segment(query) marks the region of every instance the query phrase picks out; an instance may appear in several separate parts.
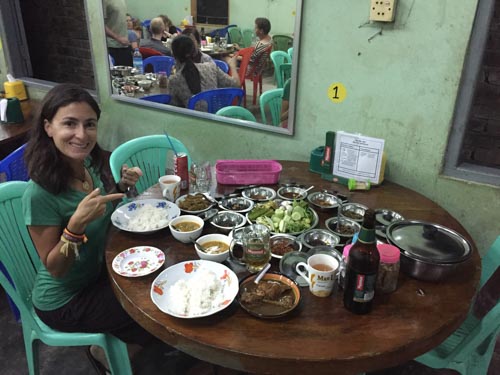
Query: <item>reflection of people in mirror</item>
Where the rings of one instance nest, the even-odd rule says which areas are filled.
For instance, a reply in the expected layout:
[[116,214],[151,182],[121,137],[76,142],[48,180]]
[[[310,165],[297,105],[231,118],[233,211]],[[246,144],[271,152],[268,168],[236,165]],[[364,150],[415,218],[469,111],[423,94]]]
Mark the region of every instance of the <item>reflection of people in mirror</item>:
[[288,114],[289,106],[290,88],[291,82],[291,78],[288,78],[283,87],[282,105],[281,109],[280,120],[280,126],[284,128],[288,128],[288,118],[289,112]]
[[104,16],[105,30],[108,52],[112,56],[115,65],[119,65],[132,66],[132,52],[129,41],[126,20],[126,5],[124,0],[103,0],[103,12]]
[[119,338],[136,350],[153,342],[154,338],[128,315],[117,300],[108,279],[104,262],[104,251],[113,205],[125,196],[123,192],[136,184],[142,173],[139,168],[123,166],[121,180],[115,185],[102,151],[97,142],[97,125],[101,113],[97,103],[87,91],[74,84],[61,84],[50,90],[44,98],[26,149],[25,157],[31,179],[23,196],[24,219],[42,263],[38,271],[32,294],[32,300],[37,314],[44,323],[57,330],[65,332],[107,332]]
[[[171,98],[171,104],[183,107],[187,107],[189,99],[195,94],[204,91],[218,88],[229,87],[240,87],[240,82],[238,76],[232,77],[225,73],[212,62],[199,63],[197,64],[192,60],[195,53],[195,45],[193,41],[189,36],[183,35],[176,36],[172,43],[172,51],[176,61],[176,67],[178,66],[176,73],[170,76],[168,85]],[[232,71],[237,71],[236,63],[236,59],[232,58],[227,61]],[[196,110],[203,110],[202,105],[201,107]]]
[[271,29],[271,25],[270,21],[266,18],[255,18],[255,34],[259,41],[255,44],[255,49],[250,58],[249,64],[247,70],[247,77],[251,77],[255,75],[259,75],[264,69],[272,49],[272,39],[269,33]]
[[156,17],[151,20],[150,27],[151,36],[150,39],[141,39],[139,43],[141,47],[150,48],[155,50],[167,56],[171,56],[172,54],[170,49],[164,45],[161,39],[164,34],[165,28],[163,21],[160,17]]
[[165,41],[169,38],[174,36],[178,34],[178,30],[177,29],[173,24],[173,23],[168,16],[162,14],[162,15],[157,16],[159,17],[163,20],[165,27],[161,40]]
[[126,19],[127,25],[129,42],[131,43],[132,50],[139,47],[139,41],[142,37],[142,26],[140,20],[131,16],[128,12],[127,15]]
[[191,38],[195,44],[195,47],[193,59],[194,63],[213,62],[213,58],[208,55],[202,52],[201,51],[201,38],[200,34],[196,28],[194,27],[183,29],[182,34],[191,37]]

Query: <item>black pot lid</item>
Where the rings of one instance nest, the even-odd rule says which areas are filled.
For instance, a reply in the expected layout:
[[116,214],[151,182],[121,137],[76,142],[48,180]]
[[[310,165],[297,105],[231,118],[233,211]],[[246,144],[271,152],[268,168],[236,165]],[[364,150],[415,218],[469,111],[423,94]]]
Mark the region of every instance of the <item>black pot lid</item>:
[[445,263],[457,263],[466,260],[471,254],[472,248],[468,241],[455,231],[438,224],[420,221],[398,221],[391,224],[387,227],[386,234],[388,241],[399,248],[408,257],[430,263],[442,264]]

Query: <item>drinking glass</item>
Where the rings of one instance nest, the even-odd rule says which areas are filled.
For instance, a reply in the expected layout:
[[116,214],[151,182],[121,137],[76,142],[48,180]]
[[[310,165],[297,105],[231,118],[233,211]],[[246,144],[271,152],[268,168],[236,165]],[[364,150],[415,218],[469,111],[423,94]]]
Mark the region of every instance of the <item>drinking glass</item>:
[[255,273],[263,269],[270,260],[271,259],[270,242],[270,232],[269,228],[261,224],[253,224],[243,229],[242,239],[243,243],[243,259],[249,272]]
[[211,174],[211,167],[210,162],[206,161],[196,165],[194,169],[195,176],[196,191],[202,193],[210,193],[212,175]]

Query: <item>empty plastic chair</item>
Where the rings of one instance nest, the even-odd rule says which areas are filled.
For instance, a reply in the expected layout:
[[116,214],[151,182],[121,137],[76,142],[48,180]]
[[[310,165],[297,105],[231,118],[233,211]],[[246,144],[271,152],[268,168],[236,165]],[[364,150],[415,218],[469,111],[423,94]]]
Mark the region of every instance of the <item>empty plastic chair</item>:
[[69,333],[56,331],[44,324],[35,313],[31,298],[31,294],[38,269],[41,265],[41,261],[25,225],[21,199],[28,183],[20,180],[0,184],[0,260],[6,268],[13,281],[13,286],[1,272],[0,274],[0,284],[20,309],[24,342],[29,372],[30,375],[38,373],[38,339],[49,346],[79,346],[98,345],[104,349],[112,374],[127,375],[132,373],[129,359],[126,344],[112,335],[101,333]]
[[236,44],[240,45],[238,46],[243,46],[244,43],[243,36],[241,29],[238,27],[232,27],[228,29],[229,39],[229,43]]
[[0,161],[0,182],[17,180],[26,181],[29,179],[28,173],[24,159],[24,152],[27,144],[24,144]]
[[[487,374],[489,366],[500,329],[500,305],[497,300],[496,304],[483,318],[479,319],[474,316],[472,308],[463,324],[439,346],[421,356],[417,357],[415,360],[427,366],[434,368],[442,368],[453,369],[463,375]],[[500,264],[500,237],[498,237],[482,260],[481,287],[485,286]]]
[[[280,126],[280,119],[282,104],[283,88],[276,88],[278,89],[269,90],[263,93],[260,98],[260,107],[263,124],[269,124],[275,126]],[[268,107],[271,115],[271,122],[268,122],[266,114],[266,107]]]
[[245,29],[242,31],[243,37],[243,46],[241,47],[251,47],[253,44],[255,37],[255,33],[253,29]]
[[148,66],[151,65],[153,73],[157,73],[162,71],[166,72],[167,76],[170,76],[172,69],[175,64],[175,58],[168,56],[152,56],[143,60],[144,71],[148,71]]
[[225,61],[216,59],[213,59],[214,63],[223,71],[227,74],[229,73],[229,66]]
[[[165,135],[151,135],[132,139],[120,145],[111,153],[110,160],[110,166],[113,177],[117,183],[120,178],[121,165],[125,164],[140,167],[143,173],[136,185],[136,189],[139,194],[157,183],[160,176],[164,175],[168,164],[169,157],[173,157],[173,148]],[[177,153],[186,153],[188,157],[188,169],[191,163],[191,157],[186,147],[176,137],[169,136]]]
[[280,79],[283,83],[283,87],[287,80],[291,78],[292,64],[290,63],[283,63],[285,64],[281,64],[279,68],[279,75]]
[[255,121],[257,121],[254,115],[247,109],[243,107],[239,106],[228,106],[222,108],[216,112],[216,115],[249,121],[257,122]]
[[[192,96],[188,103],[188,109],[197,110],[206,110],[207,112],[215,114],[218,110],[224,107],[234,105],[240,105],[244,95],[244,91],[239,88],[219,88],[217,89],[209,90],[201,92]],[[207,105],[202,105],[204,101]]]
[[282,51],[287,52],[290,47],[293,47],[293,38],[287,35],[283,35],[277,34],[272,36],[274,47],[274,51]]
[[279,51],[273,51],[270,55],[274,68],[275,77],[277,88],[282,88],[284,83],[286,79],[283,79],[282,73],[280,67],[283,64],[291,64],[291,59],[287,52]]
[[287,52],[289,54],[290,58],[293,58],[293,47],[290,47]]
[[169,104],[171,100],[171,96],[167,94],[156,94],[154,95],[144,96],[139,99],[142,100],[158,103],[165,104]]

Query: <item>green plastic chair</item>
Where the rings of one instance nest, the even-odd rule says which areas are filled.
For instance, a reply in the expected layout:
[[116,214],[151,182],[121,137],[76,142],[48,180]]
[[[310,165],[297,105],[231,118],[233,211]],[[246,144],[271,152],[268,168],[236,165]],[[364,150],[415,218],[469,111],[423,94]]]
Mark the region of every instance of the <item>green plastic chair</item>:
[[228,29],[228,33],[230,38],[230,43],[233,44],[238,44],[239,46],[243,46],[244,42],[243,35],[241,29],[238,27],[232,27]]
[[242,33],[243,35],[243,47],[251,47],[253,44],[255,37],[255,33],[253,29],[243,29]]
[[[275,126],[280,126],[280,119],[282,103],[283,88],[276,88],[278,89],[269,90],[263,93],[260,97],[260,105],[262,120],[263,124],[269,124]],[[266,106],[269,106],[271,117],[271,122],[269,123],[266,117]]]
[[[110,160],[110,167],[115,181],[118,182],[120,178],[121,166],[126,163],[129,167],[136,166],[142,170],[143,175],[138,181],[136,185],[137,193],[141,193],[150,187],[158,183],[159,177],[165,175],[169,158],[173,158],[174,152],[170,143],[165,135],[150,135],[136,138],[126,142],[119,146],[111,153]],[[186,147],[176,138],[170,136],[170,139],[177,153],[186,153],[188,157],[188,169],[191,164],[191,157]]]
[[216,112],[216,116],[217,115],[234,118],[249,121],[257,122],[257,121],[254,115],[247,109],[243,107],[239,106],[227,106],[225,107],[220,109]]
[[290,47],[287,51],[287,52],[291,59],[292,57],[293,59],[293,47]]
[[[421,356],[417,357],[415,360],[431,368],[444,368],[453,369],[463,375],[487,374],[489,366],[500,329],[500,305],[497,300],[496,305],[481,319],[476,318],[473,314],[471,309],[464,323],[449,337],[441,344],[437,347]],[[500,261],[500,235],[482,259],[481,288],[485,285],[488,280],[498,268]]]
[[277,86],[277,88],[282,88],[286,79],[284,81],[282,73],[281,68],[280,68],[282,64],[290,64],[291,67],[291,58],[288,54],[287,52],[279,51],[273,51],[270,55],[272,62],[273,62],[275,78]]
[[80,346],[97,345],[102,347],[105,351],[112,374],[132,374],[126,344],[112,335],[101,333],[69,333],[56,331],[43,323],[35,313],[31,300],[31,295],[38,268],[40,267],[41,261],[31,239],[24,220],[21,198],[27,186],[27,182],[21,181],[13,181],[0,184],[0,260],[6,268],[13,281],[13,286],[8,280],[3,273],[0,273],[0,284],[14,301],[20,311],[25,348],[29,372],[30,375],[39,374],[38,363],[38,339],[49,346]]
[[277,34],[272,36],[272,40],[273,38],[274,51],[282,51],[287,53],[288,49],[293,46],[293,38],[287,35],[283,35]]

